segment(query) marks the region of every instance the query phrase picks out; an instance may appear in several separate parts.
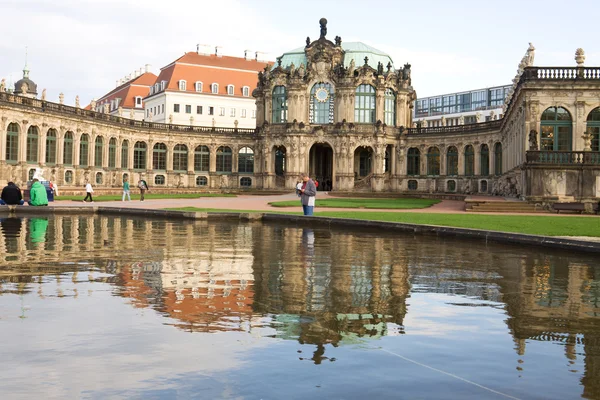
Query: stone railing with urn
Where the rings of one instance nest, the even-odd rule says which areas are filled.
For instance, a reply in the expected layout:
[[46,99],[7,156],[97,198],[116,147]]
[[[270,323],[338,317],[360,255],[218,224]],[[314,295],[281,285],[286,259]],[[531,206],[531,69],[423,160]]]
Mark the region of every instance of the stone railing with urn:
[[526,151],[526,162],[530,165],[559,165],[563,166],[567,165],[582,166],[600,166],[600,152],[586,151]]

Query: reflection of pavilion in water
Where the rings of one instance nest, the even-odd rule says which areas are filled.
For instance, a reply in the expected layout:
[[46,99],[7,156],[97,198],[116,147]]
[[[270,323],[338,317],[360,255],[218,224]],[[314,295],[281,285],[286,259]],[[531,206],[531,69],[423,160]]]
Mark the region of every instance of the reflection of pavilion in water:
[[[42,287],[42,277],[56,275],[57,294],[62,273],[73,272],[74,285],[84,269],[114,274],[101,280],[113,284],[117,295],[129,298],[135,307],[152,307],[172,319],[178,328],[198,332],[243,331],[267,327],[275,331],[274,336],[316,345],[315,363],[325,359],[327,344],[338,345],[402,332],[409,292],[453,294],[506,304],[508,326],[514,339],[516,352],[523,357],[529,340],[563,343],[567,361],[584,355],[585,368],[582,379],[584,398],[600,398],[600,267],[593,267],[589,257],[545,255],[534,249],[501,246],[492,248],[475,242],[464,246],[457,242],[422,237],[418,243],[406,236],[353,235],[342,231],[310,230],[260,224],[146,221],[122,218],[57,216],[47,221],[44,240],[38,240],[45,224],[16,220],[0,221],[0,293],[26,293]],[[528,364],[522,363],[516,367],[526,370]],[[45,279],[46,291],[51,280]]]

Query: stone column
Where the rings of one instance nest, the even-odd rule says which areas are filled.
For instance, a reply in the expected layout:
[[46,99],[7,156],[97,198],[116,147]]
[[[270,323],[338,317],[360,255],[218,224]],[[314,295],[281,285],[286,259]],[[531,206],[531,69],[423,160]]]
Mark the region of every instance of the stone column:
[[18,140],[19,144],[18,159],[18,163],[26,163],[27,139],[28,131],[30,124],[25,120],[21,122],[23,122],[23,128]]
[[216,154],[217,146],[210,146],[209,149],[210,149],[209,168],[209,173],[212,174],[216,173]]
[[194,169],[194,165],[195,149],[194,145],[190,143],[187,144],[188,150],[188,163],[187,168],[188,174],[193,174],[195,173]]
[[233,146],[232,149],[232,173],[238,173],[238,166],[239,149],[237,146]]
[[[147,141],[146,156],[146,171],[148,172],[152,172],[153,166],[152,164],[153,160],[153,147],[154,143],[151,141]],[[167,169],[169,165],[169,152],[167,149]]]
[[572,131],[572,151],[583,151],[585,147],[585,142],[583,136],[586,130],[586,118],[588,111],[584,101],[576,101],[576,111],[577,112],[573,113],[574,117]]
[[117,145],[115,159],[115,163],[116,169],[119,169],[120,171],[122,164],[122,146],[123,140],[117,138]]
[[0,161],[5,161],[6,159],[6,142],[8,123],[8,118],[3,116],[1,119],[0,128]]
[[458,175],[460,176],[464,176],[465,174],[465,156],[464,154],[465,150],[465,146],[457,146],[458,154]]
[[447,167],[447,147],[445,146],[440,146],[440,176],[445,176],[448,174]]
[[481,167],[480,169],[481,163],[481,153],[480,149],[481,149],[480,144],[476,145],[473,145],[474,149],[474,175],[477,176],[481,175]]
[[384,116],[384,109],[385,103],[384,105],[385,95],[384,97],[385,92],[385,88],[377,88],[376,91],[376,101],[375,116],[375,120],[374,122],[378,121],[378,120],[383,122],[385,121]]
[[80,145],[80,139],[81,135],[79,132],[75,133],[74,131],[73,136],[73,152],[72,150],[73,158],[73,164],[72,162],[73,167],[78,167],[79,165]]
[[57,144],[56,157],[56,164],[59,168],[63,165],[64,159],[64,137],[66,133],[66,129],[62,127],[60,127],[57,131],[57,141],[56,146]]

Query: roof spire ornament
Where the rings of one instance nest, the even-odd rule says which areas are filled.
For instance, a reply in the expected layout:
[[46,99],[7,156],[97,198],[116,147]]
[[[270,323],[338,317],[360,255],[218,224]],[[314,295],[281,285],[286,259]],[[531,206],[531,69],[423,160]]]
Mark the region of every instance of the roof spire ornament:
[[26,45],[25,50],[26,50],[25,59],[25,65],[23,71],[23,78],[29,78],[29,69],[27,60],[28,58],[28,49]]
[[369,60],[368,56],[365,56],[364,61],[364,65],[367,66],[368,64],[368,60]]
[[320,26],[320,38],[325,39],[327,32],[327,20],[326,18],[322,18],[319,20]]

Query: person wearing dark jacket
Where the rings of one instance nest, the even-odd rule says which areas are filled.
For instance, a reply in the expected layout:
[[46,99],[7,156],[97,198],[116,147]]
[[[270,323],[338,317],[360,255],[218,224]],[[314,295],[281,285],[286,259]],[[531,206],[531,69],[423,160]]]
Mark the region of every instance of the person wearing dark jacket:
[[22,196],[20,188],[13,182],[8,182],[7,186],[3,188],[0,198],[0,205],[23,205],[24,201],[22,200]]

